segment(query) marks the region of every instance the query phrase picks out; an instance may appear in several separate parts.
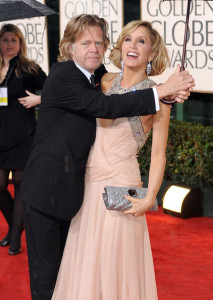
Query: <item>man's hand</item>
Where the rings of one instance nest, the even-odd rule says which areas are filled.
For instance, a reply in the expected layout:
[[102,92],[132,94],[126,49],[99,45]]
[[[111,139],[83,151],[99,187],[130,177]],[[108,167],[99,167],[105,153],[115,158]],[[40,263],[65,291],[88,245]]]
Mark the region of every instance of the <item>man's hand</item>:
[[169,78],[165,83],[157,87],[157,91],[158,93],[159,99],[161,99],[168,96],[172,96],[171,97],[166,98],[172,102],[171,100],[174,99],[178,102],[182,103],[186,100],[187,100],[190,94],[190,92],[195,85],[193,77],[190,75],[188,71],[184,71],[180,72],[180,66],[178,65],[176,70],[175,71]]

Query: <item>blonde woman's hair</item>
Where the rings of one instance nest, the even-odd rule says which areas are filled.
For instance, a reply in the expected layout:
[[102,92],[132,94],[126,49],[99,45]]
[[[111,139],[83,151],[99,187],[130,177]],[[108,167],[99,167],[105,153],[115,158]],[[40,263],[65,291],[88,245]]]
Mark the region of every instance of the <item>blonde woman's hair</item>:
[[117,44],[112,50],[110,55],[110,59],[115,66],[119,68],[121,68],[121,63],[122,57],[121,48],[125,37],[141,26],[145,27],[149,32],[150,34],[150,38],[152,46],[151,52],[153,55],[153,59],[151,63],[152,67],[151,73],[148,75],[152,76],[161,74],[166,68],[169,64],[169,59],[166,47],[161,37],[158,32],[154,29],[153,29],[151,24],[150,22],[138,20],[139,21],[132,21],[127,24],[123,29],[117,40]]
[[[6,24],[1,28],[0,33],[0,40],[6,31],[7,32],[11,32],[15,34],[19,39],[20,43],[20,49],[18,55],[18,61],[15,70],[17,77],[22,77],[23,73],[24,72],[32,74],[38,74],[39,67],[34,61],[27,58],[27,48],[26,44],[25,39],[21,31],[16,25],[10,24]],[[2,53],[0,49],[0,73],[2,69],[4,65],[4,61]]]
[[81,33],[90,26],[94,26],[92,27],[98,26],[102,29],[103,33],[104,50],[106,51],[108,46],[110,42],[108,34],[108,23],[102,18],[100,18],[96,15],[82,14],[72,18],[67,24],[64,33],[64,35],[59,45],[59,49],[60,55],[58,56],[58,60],[59,62],[71,60],[70,54],[68,50],[68,45],[73,45],[78,38]]

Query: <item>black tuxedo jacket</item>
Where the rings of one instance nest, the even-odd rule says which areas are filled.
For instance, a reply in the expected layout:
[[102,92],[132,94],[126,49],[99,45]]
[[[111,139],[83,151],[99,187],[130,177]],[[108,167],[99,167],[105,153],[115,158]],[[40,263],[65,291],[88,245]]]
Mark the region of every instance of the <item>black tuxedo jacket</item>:
[[[87,161],[90,148],[94,144],[96,129],[96,117],[105,118],[116,118],[125,116],[146,115],[155,113],[155,103],[152,89],[141,91],[137,91],[122,95],[117,95],[107,96],[93,88],[87,78],[76,66],[73,61],[54,63],[44,85],[42,92],[42,102],[40,106],[37,127],[37,131],[35,136],[33,149],[25,168],[22,180],[21,191],[22,200],[29,205],[40,211],[63,220],[70,220],[80,208],[83,199],[84,189],[84,182],[85,168]],[[102,65],[96,72],[99,79],[106,71]]]

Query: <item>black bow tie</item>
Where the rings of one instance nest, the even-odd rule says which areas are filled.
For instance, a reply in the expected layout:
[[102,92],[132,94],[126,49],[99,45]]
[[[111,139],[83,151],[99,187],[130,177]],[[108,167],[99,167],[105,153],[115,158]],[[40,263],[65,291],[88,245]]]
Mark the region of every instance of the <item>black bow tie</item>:
[[91,84],[95,89],[96,87],[95,78],[96,77],[92,74],[90,78]]

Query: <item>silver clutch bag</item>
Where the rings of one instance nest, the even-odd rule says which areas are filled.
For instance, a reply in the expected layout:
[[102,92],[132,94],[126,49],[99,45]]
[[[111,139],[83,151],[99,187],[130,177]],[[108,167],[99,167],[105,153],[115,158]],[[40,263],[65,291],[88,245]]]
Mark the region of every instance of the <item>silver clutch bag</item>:
[[[104,202],[108,210],[120,210],[122,211],[130,209],[132,206],[132,202],[123,197],[125,196],[124,195],[132,196],[133,197],[142,199],[146,197],[147,192],[148,188],[128,187],[123,187],[107,186],[104,188],[105,192],[105,193],[101,194],[103,195]],[[156,197],[154,205],[148,210],[150,211],[158,211],[158,206],[157,199]]]

